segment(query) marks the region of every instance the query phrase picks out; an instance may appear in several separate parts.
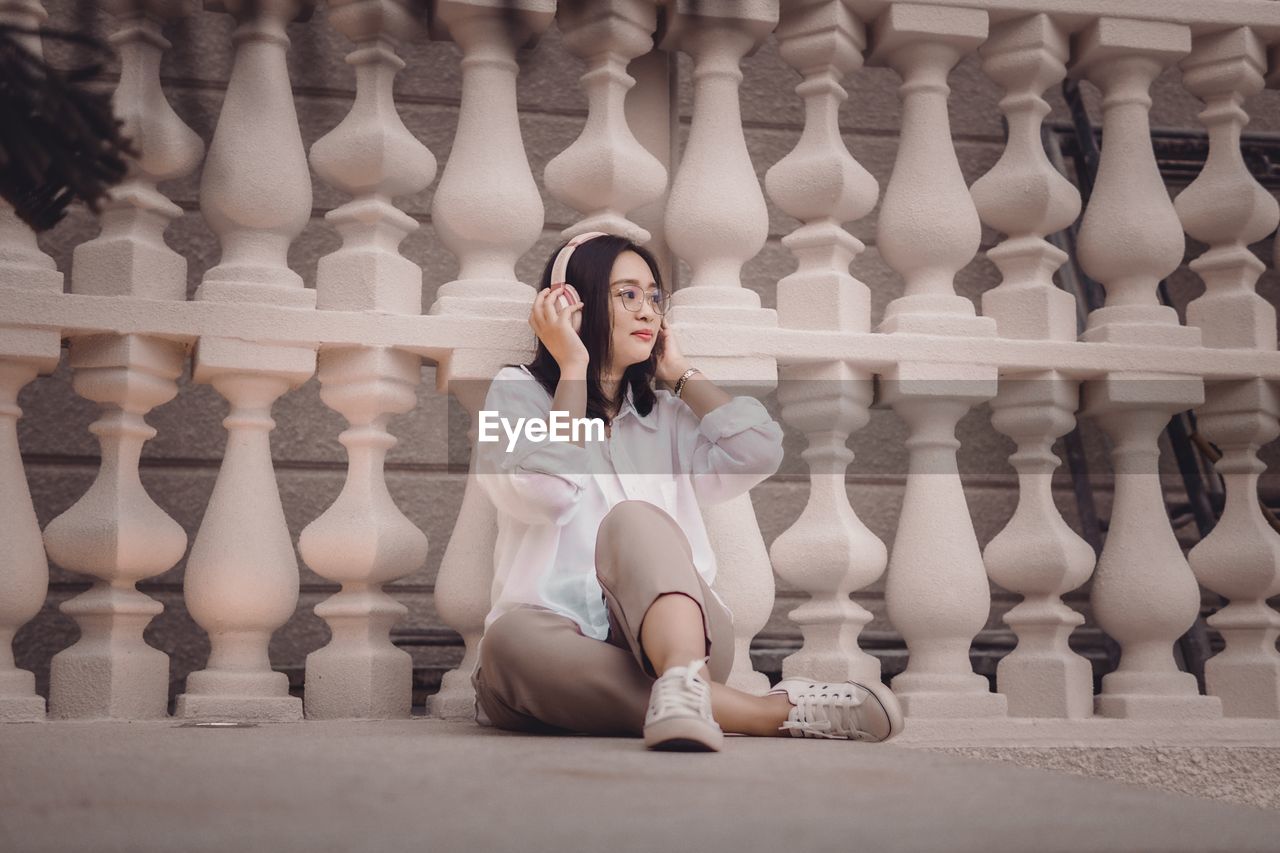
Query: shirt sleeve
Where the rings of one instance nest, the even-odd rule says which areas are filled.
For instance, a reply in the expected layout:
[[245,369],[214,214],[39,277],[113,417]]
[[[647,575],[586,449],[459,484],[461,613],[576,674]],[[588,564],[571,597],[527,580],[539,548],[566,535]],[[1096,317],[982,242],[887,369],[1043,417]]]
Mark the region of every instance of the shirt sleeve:
[[[521,430],[513,445],[505,429],[500,426],[487,432],[497,440],[485,441],[479,436],[476,445],[475,475],[482,488],[498,510],[528,524],[549,524],[561,526],[569,522],[579,507],[588,474],[586,449],[571,442],[529,441]],[[491,412],[490,422],[501,417],[514,427],[520,417],[548,420],[552,399],[537,381],[516,368],[506,368],[496,375],[490,387],[482,411]]]
[[703,504],[721,503],[745,493],[777,471],[783,459],[783,430],[760,401],[751,396],[738,396],[708,413],[700,421],[689,406],[675,398],[680,410],[678,421],[680,456],[683,469],[689,472],[697,499]]

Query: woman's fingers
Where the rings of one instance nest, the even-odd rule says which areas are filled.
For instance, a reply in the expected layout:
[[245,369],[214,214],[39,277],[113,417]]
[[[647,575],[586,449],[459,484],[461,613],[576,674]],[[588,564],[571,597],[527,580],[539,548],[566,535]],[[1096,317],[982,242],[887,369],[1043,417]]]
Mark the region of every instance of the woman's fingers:
[[556,324],[567,326],[571,331],[573,326],[573,316],[584,307],[580,303],[571,305],[557,309],[557,313],[555,319]]
[[[567,291],[573,291],[570,285],[560,285],[541,290],[536,294],[531,309],[529,323],[539,338],[545,340],[545,335],[557,324],[563,323],[576,333],[575,320],[578,312],[584,308],[582,301],[574,299],[576,292],[561,292],[562,286]],[[561,305],[559,297],[570,304]]]
[[542,299],[539,306],[541,318],[544,322],[549,324],[555,322],[556,315],[556,311],[553,299],[554,288],[542,291]]
[[548,300],[553,312],[557,317],[564,313],[565,310],[577,307],[581,307],[581,301],[575,299],[568,284],[551,289],[555,291],[555,295]]
[[551,289],[538,291],[532,304],[529,323],[534,329],[540,339],[546,327],[555,322],[555,311],[550,302]]

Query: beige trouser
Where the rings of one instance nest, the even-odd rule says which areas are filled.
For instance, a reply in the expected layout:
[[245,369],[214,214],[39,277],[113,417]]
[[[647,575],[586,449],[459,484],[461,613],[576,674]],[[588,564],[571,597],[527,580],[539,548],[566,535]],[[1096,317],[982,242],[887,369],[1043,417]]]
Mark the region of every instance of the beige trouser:
[[694,566],[688,541],[678,524],[660,508],[643,501],[625,501],[616,505],[602,521],[597,532],[595,567],[609,615],[610,630],[606,642],[584,636],[574,621],[545,608],[523,605],[505,613],[491,624],[481,642],[480,665],[472,679],[478,704],[496,727],[521,731],[576,732],[599,735],[640,735],[656,672],[640,646],[639,633],[646,611],[661,594],[683,593],[701,605],[711,680],[723,683],[732,667],[733,639],[731,616],[712,594]]

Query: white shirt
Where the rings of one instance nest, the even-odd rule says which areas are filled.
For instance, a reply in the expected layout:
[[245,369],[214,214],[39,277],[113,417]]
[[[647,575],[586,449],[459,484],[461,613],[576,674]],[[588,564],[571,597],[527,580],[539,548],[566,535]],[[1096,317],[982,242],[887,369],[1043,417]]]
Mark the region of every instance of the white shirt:
[[[611,434],[602,441],[587,440],[582,447],[570,442],[533,442],[522,436],[508,453],[508,434],[500,428],[498,442],[477,442],[475,475],[497,509],[498,529],[490,610],[484,628],[518,604],[531,604],[552,610],[575,621],[585,636],[605,641],[610,626],[595,569],[594,558],[597,529],[607,512],[622,500],[645,500],[662,508],[681,526],[690,544],[695,568],[710,587],[716,575],[716,565],[699,507],[739,496],[777,471],[782,459],[782,430],[759,401],[749,396],[736,397],[699,419],[687,405],[666,390],[657,390],[654,408],[642,418],[634,408],[629,390],[612,424]],[[548,419],[553,399],[524,366],[503,368],[494,378],[483,407],[514,423],[518,417]]]

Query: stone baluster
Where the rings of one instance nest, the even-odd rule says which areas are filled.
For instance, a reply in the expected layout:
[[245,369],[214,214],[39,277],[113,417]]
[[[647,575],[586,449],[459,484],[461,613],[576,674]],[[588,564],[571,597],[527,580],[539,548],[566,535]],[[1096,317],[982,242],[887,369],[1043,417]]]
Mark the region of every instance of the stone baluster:
[[[444,674],[440,690],[428,700],[431,715],[447,719],[472,719],[476,714],[475,695],[470,679],[479,662],[479,644],[487,614],[498,591],[493,588],[493,562],[497,531],[497,515],[493,505],[469,473],[458,515],[445,550],[434,589],[434,602],[441,619],[464,638],[464,655],[457,668]],[[469,415],[468,443],[473,463],[477,436],[475,418],[484,402],[489,382],[482,380],[455,380],[448,384],[448,390]],[[491,374],[496,372],[502,365],[495,354]],[[528,354],[508,357],[504,361],[527,360]],[[480,363],[471,356],[472,365]]]
[[[674,82],[679,75],[677,58],[662,50],[651,50],[631,61],[626,71],[637,81],[626,97],[625,111],[629,125],[640,144],[656,158],[670,177],[679,155],[673,130],[679,125],[678,109],[673,109],[672,97]],[[628,212],[628,218],[649,232],[650,238],[646,245],[658,262],[665,286],[671,289],[677,285],[676,263],[667,245],[664,224],[667,196],[665,182],[663,193],[654,201]]]
[[[1133,718],[1220,716],[1220,700],[1199,695],[1195,677],[1176,668],[1172,645],[1193,624],[1199,609],[1199,588],[1170,526],[1158,474],[1158,439],[1172,414],[1203,402],[1203,382],[1198,378],[1116,371],[1084,385],[1084,413],[1096,419],[1111,438],[1115,493],[1109,531],[1095,571],[1090,602],[1099,625],[1122,646],[1118,670],[1106,675],[1094,710],[1103,716]],[[1180,325],[1174,308],[1158,304],[1157,282],[1177,268],[1185,250],[1182,229],[1156,164],[1149,130],[1150,85],[1163,68],[1190,51],[1190,30],[1178,24],[1101,18],[1077,36],[1074,75],[1087,76],[1103,94],[1103,145],[1095,186],[1081,226],[1077,249],[1083,270],[1106,288],[1106,305],[1090,313],[1083,340],[1192,347],[1200,345],[1200,330]]]
[[[432,24],[434,37],[453,39],[462,50],[462,92],[458,125],[452,149],[433,199],[432,218],[440,239],[459,261],[458,278],[441,286],[429,313],[450,316],[494,316],[526,321],[534,289],[517,280],[513,264],[533,245],[542,230],[544,210],[521,139],[516,100],[517,48],[530,46],[554,18],[554,0],[514,0],[500,7],[488,3],[439,0]],[[445,674],[440,691],[431,698],[431,714],[447,718],[469,718],[476,712],[470,677],[478,661],[478,644],[490,605],[496,518],[492,504],[469,476],[459,516],[446,547],[433,595],[440,619],[462,635],[466,647],[459,667]],[[519,338],[497,337],[477,340],[474,347],[452,351],[437,363],[437,388],[455,396],[472,417],[470,439],[475,440],[474,416],[483,403],[489,379],[506,363],[529,358],[533,336],[521,332]]]
[[1084,623],[1084,617],[1061,602],[1061,595],[1087,581],[1095,562],[1094,550],[1065,523],[1052,498],[1052,474],[1061,461],[1051,452],[1053,442],[1073,427],[1079,387],[1055,372],[1002,378],[1000,392],[993,404],[992,426],[1015,441],[1018,449],[1009,458],[1019,478],[1019,500],[1012,519],[987,545],[983,555],[990,579],[1024,598],[1002,618],[1016,633],[1019,645],[997,665],[997,687],[1008,699],[1009,712],[1012,716],[1082,718],[1093,714],[1093,683],[1090,663],[1067,645],[1072,629]]
[[1226,502],[1222,516],[1211,533],[1191,550],[1188,559],[1197,579],[1206,587],[1229,599],[1229,603],[1206,621],[1222,634],[1227,647],[1205,663],[1206,690],[1223,702],[1223,712],[1229,716],[1280,718],[1280,660],[1275,643],[1280,634],[1280,615],[1266,601],[1280,592],[1280,538],[1265,518],[1258,502],[1258,480],[1266,465],[1256,458],[1258,449],[1280,435],[1280,404],[1274,386],[1262,380],[1253,379],[1212,384],[1197,421],[1199,431],[1222,448],[1223,456],[1215,465],[1225,481]]
[[601,3],[561,4],[557,20],[568,50],[585,61],[588,68],[580,79],[588,98],[588,118],[576,141],[547,164],[543,180],[551,195],[585,215],[562,233],[567,238],[583,232],[598,231],[621,235],[640,243],[649,242],[650,233],[626,217],[629,212],[661,197],[666,190],[667,170],[633,135],[626,117],[625,97],[636,81],[627,73],[627,62],[652,50],[652,35],[658,23],[653,0],[610,0]]
[[1191,44],[1188,28],[1176,24],[1101,18],[1076,37],[1073,77],[1086,77],[1103,91],[1103,142],[1094,190],[1079,229],[1079,259],[1083,269],[1106,287],[1105,305],[1089,314],[1084,341],[1143,343],[1194,346],[1200,344],[1199,330],[1180,326],[1175,309],[1159,304],[1156,288],[1160,280],[1178,267],[1184,248],[1182,229],[1159,172],[1149,136],[1150,85],[1165,67],[1188,53]]
[[[849,275],[849,265],[866,247],[838,223],[862,218],[873,208],[879,194],[876,181],[851,155],[842,141],[838,119],[839,106],[848,96],[840,81],[861,65],[867,34],[846,0],[811,0],[783,5],[777,35],[781,56],[804,77],[795,89],[806,103],[804,130],[796,147],[766,173],[766,189],[773,202],[803,223],[782,240],[797,258],[800,267],[777,284],[779,325],[789,328],[867,333],[870,329],[870,296],[868,286]],[[851,433],[867,424],[872,393],[871,374],[838,361],[781,367],[779,393],[784,421],[804,431],[809,445],[803,456],[810,468],[810,495],[800,518],[774,541],[769,552],[776,574],[811,596],[789,615],[805,638],[801,649],[783,660],[783,673],[831,681],[880,679],[880,661],[858,648],[858,634],[873,617],[848,595],[874,582],[883,573],[888,556],[884,545],[852,511],[845,485],[846,470],[854,455],[845,445]]]
[[452,39],[462,51],[462,93],[455,139],[432,203],[432,220],[441,241],[458,258],[458,278],[440,286],[431,314],[473,313],[526,318],[533,293],[515,277],[515,263],[536,241],[543,225],[544,207],[523,146],[516,103],[517,49],[532,46],[554,17],[555,0],[515,0],[501,5],[469,0],[438,0],[432,24],[435,37]]
[[[346,347],[321,351],[318,370],[322,401],[345,416],[350,426],[339,438],[348,451],[348,475],[337,501],[302,531],[298,546],[303,559],[318,575],[342,584],[342,589],[314,609],[332,628],[332,641],[306,657],[305,713],[310,718],[388,718],[409,716],[412,696],[412,658],[390,642],[390,630],[408,611],[381,587],[421,568],[427,556],[427,537],[403,515],[388,493],[384,470],[385,456],[396,440],[385,430],[388,417],[413,408],[421,369],[419,356],[386,348]],[[412,11],[399,0],[340,0],[329,5],[329,23],[357,44],[347,61],[356,67],[356,97],[346,119],[312,146],[311,163],[323,180],[355,197],[325,216],[343,234],[344,246],[319,260],[316,285],[318,308],[421,314],[421,268],[399,254],[398,245],[418,224],[388,199],[424,190],[435,176],[435,157],[404,127],[393,101],[393,79],[404,63],[396,54],[397,40],[418,34]]]
[[403,515],[388,492],[384,472],[385,455],[396,441],[385,429],[389,416],[413,409],[421,366],[418,356],[394,350],[375,348],[341,348],[320,354],[321,400],[345,417],[351,426],[339,436],[348,453],[348,475],[338,499],[303,531],[299,544],[303,559],[318,575],[342,583],[342,589],[314,609],[332,627],[332,641],[307,656],[305,701],[308,718],[388,718],[409,716],[412,696],[412,661],[409,654],[390,643],[389,631],[409,610],[384,591],[381,586],[422,568],[429,548],[425,534]]
[[[56,368],[61,345],[56,332],[45,333],[43,341],[36,332],[0,326],[0,535],[6,543],[6,557],[0,564],[0,587],[5,591],[0,600],[0,722],[39,720],[45,719],[45,699],[36,694],[34,673],[16,668],[12,643],[19,628],[39,613],[48,591],[48,565],[20,454],[16,425],[22,411],[17,404],[18,392],[39,374]],[[0,254],[9,247],[10,222],[0,221]],[[0,284],[15,285],[8,263],[0,260]],[[0,210],[0,220],[13,219],[12,209],[6,206]]]
[[1052,167],[1041,142],[1041,124],[1051,107],[1040,95],[1065,77],[1068,46],[1066,33],[1046,14],[1037,14],[998,26],[981,49],[983,71],[1006,91],[1000,105],[1008,124],[1008,142],[996,166],[972,185],[971,194],[983,222],[1008,236],[986,254],[1001,271],[1001,283],[982,295],[983,314],[996,320],[1000,337],[1037,340],[1076,340],[1074,297],[1054,285],[1052,275],[1068,257],[1043,238],[1072,224],[1081,209],[1080,196],[1074,185]]
[[[1280,615],[1266,601],[1280,592],[1280,536],[1269,524],[1258,503],[1258,478],[1266,467],[1257,457],[1258,448],[1280,435],[1280,403],[1274,385],[1258,378],[1208,384],[1205,404],[1198,409],[1198,430],[1224,451],[1216,466],[1226,484],[1226,505],[1217,526],[1187,556],[1199,583],[1229,599],[1229,603],[1207,621],[1222,633],[1227,647],[1204,665],[1207,692],[1220,698],[1226,715],[1280,718],[1280,657],[1275,644],[1280,632]],[[1200,175],[1174,201],[1185,231],[1210,247],[1189,265],[1205,280],[1206,292],[1187,306],[1188,323],[1201,329],[1205,346],[1275,351],[1275,309],[1254,290],[1264,266],[1247,246],[1271,234],[1280,218],[1276,200],[1253,178],[1240,153],[1240,135],[1249,118],[1243,107],[1244,99],[1261,91],[1267,58],[1258,38],[1247,27],[1194,39],[1190,56],[1182,62],[1184,85],[1207,104],[1200,116],[1210,135],[1210,154]]]
[[[315,370],[314,350],[205,336],[197,343],[194,379],[211,384],[230,403],[226,448],[212,495],[188,559],[183,587],[189,613],[210,635],[211,653],[206,669],[190,674],[185,694],[178,696],[176,714],[183,717],[277,720],[300,719],[301,700],[289,696],[287,676],[271,670],[267,647],[272,633],[289,619],[296,607],[299,588],[297,560],[282,509],[270,452],[271,407],[282,394],[306,380]],[[202,214],[221,242],[221,261],[203,275],[197,300],[237,303],[248,309],[261,303],[298,308],[315,307],[315,295],[287,265],[287,248],[308,221],[313,197],[287,70],[285,25],[300,11],[299,0],[222,0],[215,8],[236,16],[234,65],[202,176],[200,199]]]
[[[1011,521],[989,542],[983,556],[989,578],[1024,598],[1002,618],[1017,634],[1018,646],[997,665],[997,687],[1007,698],[1011,716],[1088,717],[1093,711],[1092,671],[1088,661],[1068,648],[1068,637],[1085,618],[1061,602],[1061,595],[1087,581],[1096,559],[1091,547],[1066,524],[1052,499],[1052,473],[1060,462],[1051,450],[1054,440],[1073,428],[1079,385],[1056,371],[1002,376],[998,395],[992,402],[994,428],[1016,440],[1018,450],[1009,458],[1019,476],[1019,500]],[[996,320],[999,335],[1010,338],[1068,341],[1076,339],[1076,316],[1073,296],[1053,285],[1052,274],[1068,256],[1043,238],[1069,225],[1080,212],[1080,193],[1049,163],[1041,139],[1041,122],[1051,109],[1040,94],[1066,76],[1067,36],[1048,15],[1037,14],[995,27],[981,51],[984,72],[1006,90],[1000,105],[1008,121],[1008,143],[998,163],[972,186],[971,195],[984,222],[1008,237],[987,253],[1002,273],[1001,284],[982,295],[983,314]]]
[[[903,362],[882,375],[883,398],[908,425],[909,466],[903,504],[888,564],[886,596],[890,620],[904,637],[910,654],[908,668],[892,682],[908,713],[917,716],[974,717],[1004,714],[1005,696],[990,692],[986,679],[974,672],[968,655],[972,639],[984,626],[990,610],[990,589],[957,468],[955,426],[971,406],[996,394],[996,369]],[[954,291],[954,275],[977,253],[981,224],[959,167],[949,128],[947,77],[957,61],[987,37],[987,14],[977,10],[894,4],[876,21],[871,61],[892,67],[902,78],[903,117],[898,152],[880,212],[877,245],[889,266],[905,279],[905,293],[888,305],[879,331],[954,335],[957,347],[979,347],[997,331],[994,319],[976,316],[972,302]]]
[[[691,281],[674,295],[675,318],[683,322],[753,326],[776,324],[776,313],[761,308],[758,295],[741,285],[740,268],[763,248],[768,235],[768,216],[765,200],[746,147],[739,102],[740,62],[763,42],[778,20],[778,0],[755,0],[748,2],[678,0],[669,6],[660,42],[662,49],[684,51],[693,58],[693,111],[688,139],[674,177],[668,199],[665,227],[670,248],[691,267]],[[726,367],[752,379],[772,378],[776,370],[773,360],[762,358],[746,362],[735,358]],[[699,362],[714,367],[717,359],[707,356]]]
[[[0,542],[4,543],[5,557],[0,562],[0,722],[45,719],[45,700],[35,692],[34,673],[16,668],[12,644],[16,631],[41,611],[48,588],[48,564],[21,457],[16,426],[21,411],[16,402],[21,389],[41,373],[53,370],[61,357],[61,339],[57,330],[20,328],[4,325],[0,316]],[[35,235],[8,203],[0,199],[0,286],[58,293],[63,290],[63,278],[52,259],[38,248]],[[0,0],[0,23],[35,30],[49,17],[38,0]],[[36,54],[42,52],[38,36],[22,36],[19,43]]]
[[[159,718],[168,714],[169,656],[143,642],[143,629],[164,607],[135,588],[136,582],[165,572],[182,557],[188,541],[182,527],[153,502],[140,482],[138,467],[143,444],[156,433],[143,419],[150,409],[175,397],[186,355],[182,344],[139,335],[76,337],[70,346],[76,392],[102,406],[102,415],[89,429],[99,438],[102,460],[96,480],[80,500],[45,528],[45,541],[50,557],[65,568],[96,578],[91,589],[62,604],[59,609],[75,619],[81,631],[78,642],[52,657],[50,684],[50,715],[65,718]],[[186,300],[186,259],[164,243],[163,232],[183,212],[157,190],[157,183],[190,174],[203,156],[204,144],[172,109],[161,90],[159,69],[162,53],[171,46],[161,35],[161,22],[183,10],[157,0],[120,0],[112,5],[120,26],[112,38],[121,58],[121,77],[113,98],[114,111],[140,154],[103,209],[101,234],[74,249],[72,292],[101,296],[126,296],[163,300]]]
[[[668,5],[659,41],[662,49],[683,51],[692,56],[694,100],[690,132],[669,193],[664,226],[669,247],[690,265],[692,275],[688,285],[675,292],[669,323],[678,334],[681,323],[738,327],[747,335],[753,328],[776,326],[776,311],[762,308],[757,293],[741,286],[741,266],[762,249],[768,234],[768,209],[746,147],[739,102],[740,64],[767,36],[778,21],[778,0],[754,0],[748,3],[719,0],[676,0]],[[768,687],[767,678],[751,669],[750,639],[765,626],[773,608],[773,573],[748,494],[702,510],[720,569],[715,586],[735,614],[735,664],[727,683],[745,691],[764,692]],[[776,385],[776,360],[766,355],[723,357],[687,348],[688,355],[716,381],[741,382],[735,392],[766,392]]]

